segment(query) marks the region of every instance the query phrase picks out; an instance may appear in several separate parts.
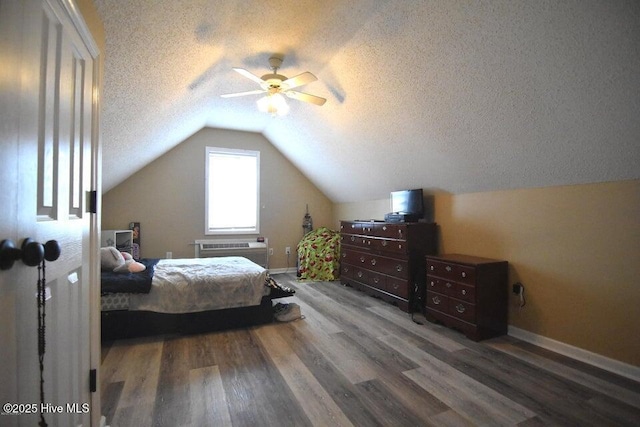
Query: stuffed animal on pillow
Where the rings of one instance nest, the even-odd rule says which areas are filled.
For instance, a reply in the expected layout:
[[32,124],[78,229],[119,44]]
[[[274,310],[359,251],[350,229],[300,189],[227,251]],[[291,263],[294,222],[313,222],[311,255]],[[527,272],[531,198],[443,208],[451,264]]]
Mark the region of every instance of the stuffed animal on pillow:
[[116,273],[135,273],[143,271],[147,268],[145,265],[134,260],[130,254],[121,252],[114,247],[106,247],[100,248],[101,256],[101,269],[103,270],[112,271]]
[[113,271],[117,268],[125,264],[124,258],[121,252],[114,247],[105,247],[101,248],[100,247],[101,265],[102,270]]
[[121,252],[122,255],[125,261],[125,265],[127,265],[128,269],[129,272],[134,273],[140,272],[146,270],[146,266],[143,264],[134,260],[132,255],[130,253],[126,252]]

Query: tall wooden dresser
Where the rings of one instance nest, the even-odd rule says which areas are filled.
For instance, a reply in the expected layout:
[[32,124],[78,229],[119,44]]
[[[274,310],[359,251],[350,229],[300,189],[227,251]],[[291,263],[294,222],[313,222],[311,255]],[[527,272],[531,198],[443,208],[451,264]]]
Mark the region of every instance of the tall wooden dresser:
[[469,338],[477,341],[507,333],[508,285],[507,286],[508,263],[504,261],[459,254],[449,254],[437,256],[426,256],[426,286],[425,315],[430,320],[437,320],[448,326],[461,330]]
[[341,283],[361,290],[368,294],[395,304],[404,311],[409,311],[413,308],[421,310],[420,303],[424,298],[425,264],[425,255],[434,254],[436,249],[435,223],[393,223],[377,221],[341,221]]

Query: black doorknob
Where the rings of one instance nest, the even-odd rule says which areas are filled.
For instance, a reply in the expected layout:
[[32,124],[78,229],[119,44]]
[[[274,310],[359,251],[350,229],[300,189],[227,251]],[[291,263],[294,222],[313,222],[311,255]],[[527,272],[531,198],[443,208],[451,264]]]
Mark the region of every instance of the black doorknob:
[[59,244],[56,240],[48,240],[44,245],[44,259],[51,262],[57,260],[61,253],[61,248]]
[[31,238],[27,238],[23,241],[22,248],[22,262],[28,266],[36,266],[40,264],[44,258],[45,251],[43,245],[30,239]]
[[15,243],[9,239],[4,239],[0,244],[0,270],[6,270],[10,269],[13,265],[15,261],[20,259],[22,254],[21,250],[15,247]]

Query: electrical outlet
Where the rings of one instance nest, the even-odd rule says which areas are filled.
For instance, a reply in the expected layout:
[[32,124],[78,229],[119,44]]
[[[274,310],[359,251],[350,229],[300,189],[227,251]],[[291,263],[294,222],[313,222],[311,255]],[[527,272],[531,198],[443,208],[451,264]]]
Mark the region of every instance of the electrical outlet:
[[285,253],[286,255],[290,255],[291,253],[291,247],[287,246],[285,249]]
[[169,251],[167,252],[166,253],[166,257],[164,258],[168,259],[171,259],[172,257],[172,253],[173,252]]
[[273,248],[269,248],[269,256],[273,256],[274,255],[274,251]]

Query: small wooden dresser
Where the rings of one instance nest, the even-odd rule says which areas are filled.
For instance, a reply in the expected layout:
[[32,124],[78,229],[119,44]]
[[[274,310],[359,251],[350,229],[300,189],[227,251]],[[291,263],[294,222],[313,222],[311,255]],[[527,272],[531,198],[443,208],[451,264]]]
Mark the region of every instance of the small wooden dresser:
[[410,311],[411,306],[420,311],[418,301],[424,299],[425,255],[435,253],[435,223],[394,223],[375,221],[341,221],[341,283],[352,286],[371,295],[396,304],[404,311]]
[[504,261],[459,254],[449,254],[437,256],[426,256],[426,287],[425,316],[432,321],[437,320],[448,326],[461,330],[468,338],[478,341],[507,333],[508,286],[507,282],[508,263]]

